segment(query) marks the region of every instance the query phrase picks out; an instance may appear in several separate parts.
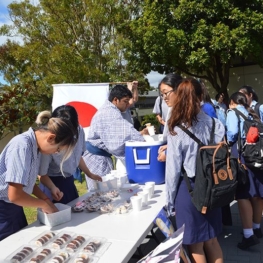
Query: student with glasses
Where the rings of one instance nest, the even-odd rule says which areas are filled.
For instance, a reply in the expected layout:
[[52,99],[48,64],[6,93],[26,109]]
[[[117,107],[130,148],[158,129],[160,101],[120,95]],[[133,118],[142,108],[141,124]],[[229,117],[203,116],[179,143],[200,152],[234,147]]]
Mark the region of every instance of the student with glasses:
[[[164,128],[163,134],[164,140],[166,140],[167,128],[167,120],[169,119],[170,115],[171,108],[173,105],[173,101],[175,96],[175,92],[178,86],[182,80],[182,78],[180,75],[173,73],[169,73],[163,78],[159,84],[159,87],[160,95],[163,99],[167,105],[169,109],[166,118],[166,122]],[[166,159],[166,155],[165,153],[168,145],[164,145],[159,148],[158,154],[158,158],[157,156],[158,161],[164,162]]]

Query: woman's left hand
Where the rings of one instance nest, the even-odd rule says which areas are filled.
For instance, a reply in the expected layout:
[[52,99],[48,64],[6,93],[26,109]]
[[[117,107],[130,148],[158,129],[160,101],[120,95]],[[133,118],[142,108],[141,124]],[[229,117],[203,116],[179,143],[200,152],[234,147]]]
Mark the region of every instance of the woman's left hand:
[[62,193],[59,188],[55,187],[51,189],[52,198],[57,201],[61,200],[64,194],[63,195],[63,191]]
[[163,151],[159,153],[157,159],[159,162],[165,162],[166,160],[166,156],[165,151]]

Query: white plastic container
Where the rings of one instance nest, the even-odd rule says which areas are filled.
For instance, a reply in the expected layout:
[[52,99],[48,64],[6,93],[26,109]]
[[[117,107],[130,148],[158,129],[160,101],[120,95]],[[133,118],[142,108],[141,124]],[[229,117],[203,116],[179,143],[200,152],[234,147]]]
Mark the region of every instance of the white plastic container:
[[117,189],[117,178],[114,178],[113,175],[107,175],[103,177],[102,176],[103,182],[97,182],[97,189],[101,191],[108,191],[112,189]]
[[39,221],[39,222],[48,226],[53,227],[57,225],[62,224],[71,220],[71,207],[67,205],[59,203],[55,203],[55,205],[58,209],[60,211],[55,213],[49,214],[43,213],[41,209],[38,209],[37,214],[37,218]]

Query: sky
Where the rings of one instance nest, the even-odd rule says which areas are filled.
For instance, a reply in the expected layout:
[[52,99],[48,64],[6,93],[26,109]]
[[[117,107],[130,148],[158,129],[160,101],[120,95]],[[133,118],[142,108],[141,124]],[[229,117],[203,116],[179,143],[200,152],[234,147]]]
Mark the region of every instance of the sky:
[[[8,10],[7,6],[12,2],[14,2],[14,0],[0,0],[0,26],[2,26],[4,24],[10,24],[12,23],[9,17]],[[156,72],[153,71],[146,75],[147,79],[148,77],[148,81],[149,81],[151,86],[157,88],[158,84],[164,76]],[[3,36],[0,36],[0,45],[4,44],[7,38]],[[1,75],[0,76],[0,82],[3,83],[4,83],[4,81]],[[19,0],[16,0],[16,2],[19,2]],[[32,0],[35,2],[36,2],[36,0]]]

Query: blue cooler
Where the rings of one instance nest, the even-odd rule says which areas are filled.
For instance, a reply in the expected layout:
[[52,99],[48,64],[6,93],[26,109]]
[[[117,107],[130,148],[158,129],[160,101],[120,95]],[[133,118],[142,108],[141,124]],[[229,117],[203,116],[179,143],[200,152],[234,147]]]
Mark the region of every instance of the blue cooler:
[[125,158],[127,174],[130,183],[136,183],[143,184],[148,181],[153,181],[157,184],[163,184],[165,181],[165,162],[159,162],[157,159],[158,154],[158,150],[160,146],[166,143],[162,141],[134,142],[129,141],[125,143]]

